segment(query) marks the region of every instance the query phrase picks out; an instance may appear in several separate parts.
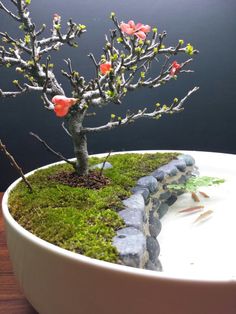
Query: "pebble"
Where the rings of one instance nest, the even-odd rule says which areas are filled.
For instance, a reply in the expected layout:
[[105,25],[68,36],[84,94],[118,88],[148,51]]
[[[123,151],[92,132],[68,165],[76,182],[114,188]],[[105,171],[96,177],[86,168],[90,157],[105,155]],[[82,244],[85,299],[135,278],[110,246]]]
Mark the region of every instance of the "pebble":
[[163,171],[166,174],[172,177],[173,176],[175,176],[178,172],[178,170],[176,166],[171,164],[171,163],[168,164],[160,167],[159,170]]
[[171,197],[172,193],[168,190],[164,191],[166,192],[161,193],[159,199],[162,200],[166,200]]
[[102,169],[103,167],[104,170],[109,169],[113,167],[111,163],[107,162],[106,161],[104,165],[104,163],[100,163],[95,165],[90,168],[93,169]]
[[184,160],[187,166],[193,166],[195,163],[195,161],[193,157],[187,154],[185,154],[178,156],[179,161],[180,160]]
[[142,212],[146,211],[145,210],[145,206],[144,199],[141,194],[134,194],[129,197],[129,198],[122,201],[122,202],[126,209],[133,209],[140,210]]
[[137,194],[141,194],[143,196],[145,204],[146,206],[149,202],[150,198],[150,193],[148,188],[144,187],[137,186],[135,187],[131,190],[132,193]]
[[152,210],[149,215],[149,231],[151,236],[156,238],[159,234],[161,232],[162,226],[160,219],[154,216],[154,212]]
[[149,260],[153,263],[155,264],[157,260],[160,253],[160,246],[158,242],[155,237],[149,236],[147,238],[147,243],[146,243],[148,254],[149,252]]
[[152,199],[152,209],[153,211],[157,211],[157,210],[159,207],[161,203],[159,199],[159,198],[156,197]]
[[157,180],[158,179],[156,179],[152,176],[144,176],[146,177],[142,177],[137,181],[137,185],[148,189],[152,195],[158,191],[159,184]]
[[177,200],[177,196],[172,194],[170,198],[169,198],[165,201],[168,206],[169,206],[173,205],[176,201]]
[[127,209],[121,210],[118,214],[124,221],[126,225],[126,226],[130,227],[131,226],[140,230],[143,231],[143,227],[144,225],[143,223],[145,218],[144,217],[144,212],[141,211],[141,210],[133,208],[129,208]]
[[162,203],[159,208],[158,210],[159,218],[161,219],[167,212],[169,208],[169,207],[166,203]]
[[136,267],[140,268],[142,265],[143,261],[143,257],[146,251],[146,238],[142,232],[132,227],[128,227],[117,231],[117,235],[113,238],[113,244],[117,249],[119,253],[119,255],[124,264],[128,266]]
[[151,173],[151,174],[156,180],[160,182],[163,181],[163,180],[165,176],[165,175],[164,171],[158,169]]
[[183,175],[179,178],[178,183],[181,184],[182,184],[186,182],[187,180],[187,176],[185,175]]
[[183,172],[185,171],[187,166],[185,160],[183,159],[174,159],[176,160],[172,160],[169,164],[175,166],[179,171]]

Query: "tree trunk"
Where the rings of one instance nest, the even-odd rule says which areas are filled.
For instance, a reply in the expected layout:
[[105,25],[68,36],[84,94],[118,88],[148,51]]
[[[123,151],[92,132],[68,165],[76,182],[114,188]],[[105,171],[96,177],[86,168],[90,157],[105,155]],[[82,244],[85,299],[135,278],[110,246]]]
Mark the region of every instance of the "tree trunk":
[[80,175],[84,175],[88,174],[88,156],[87,143],[87,139],[86,135],[82,131],[82,123],[84,116],[77,112],[76,114],[70,116],[68,120],[68,125],[69,131],[72,137],[72,140],[74,148],[75,157],[77,162],[76,166],[76,170],[79,176]]
[[84,175],[88,174],[88,158],[87,143],[87,139],[85,134],[76,134],[74,137],[72,134],[72,138],[74,147],[74,151],[77,162],[76,169],[78,174],[80,175]]

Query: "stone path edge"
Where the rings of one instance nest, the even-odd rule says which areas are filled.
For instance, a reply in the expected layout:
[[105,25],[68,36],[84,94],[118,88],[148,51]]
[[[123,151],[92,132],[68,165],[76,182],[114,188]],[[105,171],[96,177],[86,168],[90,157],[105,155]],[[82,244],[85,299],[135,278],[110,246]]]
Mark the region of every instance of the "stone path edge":
[[162,271],[162,266],[159,258],[160,250],[160,246],[158,242],[158,236],[161,231],[161,219],[167,212],[170,206],[177,200],[178,196],[176,192],[169,191],[167,187],[168,184],[184,183],[192,175],[195,168],[195,159],[190,155],[181,153],[178,157],[167,164],[158,168],[149,175],[142,177],[137,181],[136,186],[131,189],[132,195],[123,201],[124,207],[118,212],[120,216],[124,221],[126,226],[116,232],[116,235],[113,239],[113,244],[118,251],[119,257],[119,263],[128,266],[158,271]]

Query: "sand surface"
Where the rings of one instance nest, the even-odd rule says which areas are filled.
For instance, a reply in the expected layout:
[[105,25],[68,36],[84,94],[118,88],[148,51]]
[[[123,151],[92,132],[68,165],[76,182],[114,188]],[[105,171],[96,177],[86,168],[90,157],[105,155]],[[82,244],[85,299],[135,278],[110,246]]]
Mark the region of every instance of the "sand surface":
[[[227,181],[217,186],[204,188],[200,189],[211,197],[209,198],[200,197],[200,203],[194,202],[189,193],[182,194],[176,203],[170,208],[168,212],[162,219],[162,230],[158,238],[161,248],[160,260],[163,266],[164,273],[176,277],[223,280],[228,279],[236,279],[236,155],[194,152],[190,154],[195,158],[201,175],[211,176],[223,178]],[[205,208],[201,211],[189,214],[180,214],[178,210],[202,204]],[[199,215],[208,210],[214,211],[207,220],[197,223],[195,222]]]

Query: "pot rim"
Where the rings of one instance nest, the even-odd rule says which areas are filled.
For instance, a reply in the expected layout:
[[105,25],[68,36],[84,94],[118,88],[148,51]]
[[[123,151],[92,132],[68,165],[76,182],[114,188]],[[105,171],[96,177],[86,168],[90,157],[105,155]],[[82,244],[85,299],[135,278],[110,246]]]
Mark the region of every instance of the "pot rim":
[[[161,272],[157,272],[150,270],[135,268],[123,265],[117,264],[95,259],[61,248],[42,239],[36,236],[22,227],[11,215],[8,208],[8,198],[11,191],[19,182],[22,178],[17,178],[7,189],[3,196],[2,203],[2,210],[3,216],[6,222],[22,236],[22,237],[46,250],[51,251],[55,254],[75,261],[77,260],[90,265],[90,267],[106,269],[110,271],[126,273],[131,276],[149,277],[155,280],[170,282],[189,283],[198,285],[199,284],[217,285],[236,284],[236,278],[220,278],[216,279],[212,278],[190,278],[176,275],[175,276]],[[112,152],[112,154],[138,153],[175,152],[183,154],[198,154],[205,153],[212,154],[225,155],[225,153],[198,151],[174,150],[137,150],[131,151]],[[26,176],[32,175],[36,170],[48,168],[53,165],[64,163],[64,161],[57,162],[46,165],[33,170],[27,173]],[[90,155],[92,157],[103,157],[108,154],[101,153]],[[233,154],[227,154],[228,155],[236,156]]]

